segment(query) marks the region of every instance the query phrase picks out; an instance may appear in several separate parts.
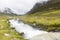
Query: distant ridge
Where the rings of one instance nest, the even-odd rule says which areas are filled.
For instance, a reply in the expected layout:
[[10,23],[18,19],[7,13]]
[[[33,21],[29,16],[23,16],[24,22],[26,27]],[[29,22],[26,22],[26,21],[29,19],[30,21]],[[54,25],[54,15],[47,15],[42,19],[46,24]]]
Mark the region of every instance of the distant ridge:
[[5,8],[3,12],[1,10],[0,12],[0,16],[1,14],[6,15],[18,15],[14,13],[13,10],[12,10],[9,8]]
[[32,14],[30,13],[41,12],[49,10],[60,10],[60,0],[51,0],[47,2],[42,3],[44,4],[38,3],[36,3],[32,9],[28,12],[28,13]]

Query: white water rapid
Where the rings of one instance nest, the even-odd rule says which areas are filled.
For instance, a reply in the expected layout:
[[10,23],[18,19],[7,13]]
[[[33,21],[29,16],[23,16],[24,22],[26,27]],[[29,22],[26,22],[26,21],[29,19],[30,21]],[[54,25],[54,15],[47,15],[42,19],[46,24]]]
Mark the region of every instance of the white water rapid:
[[20,33],[24,33],[24,38],[29,39],[37,35],[39,35],[44,34],[49,32],[47,32],[35,29],[32,27],[28,25],[23,23],[24,22],[19,22],[19,20],[17,19],[11,19],[13,20],[9,20],[11,27],[15,28],[16,31]]

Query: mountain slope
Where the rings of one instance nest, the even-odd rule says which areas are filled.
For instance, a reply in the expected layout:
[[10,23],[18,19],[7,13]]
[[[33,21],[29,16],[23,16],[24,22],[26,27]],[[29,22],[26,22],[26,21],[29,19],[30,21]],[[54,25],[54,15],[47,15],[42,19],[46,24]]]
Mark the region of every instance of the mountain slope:
[[17,14],[15,14],[13,10],[9,8],[6,8],[2,11],[0,11],[0,15],[8,15],[17,16]]
[[[45,5],[45,3],[42,4],[38,3],[30,10],[32,11],[27,12],[29,13],[23,16],[21,16],[22,18],[21,19],[22,21],[31,25],[33,24],[37,24],[36,25],[36,28],[48,31],[60,31],[60,0],[50,0],[52,1],[48,1]],[[33,26],[35,27],[34,25]]]
[[27,12],[31,14],[31,13],[40,12],[51,10],[60,10],[60,1],[58,0],[59,1],[53,0],[51,1],[46,2],[48,3],[44,2],[43,4],[40,3],[36,3],[33,8],[32,8],[30,12]]

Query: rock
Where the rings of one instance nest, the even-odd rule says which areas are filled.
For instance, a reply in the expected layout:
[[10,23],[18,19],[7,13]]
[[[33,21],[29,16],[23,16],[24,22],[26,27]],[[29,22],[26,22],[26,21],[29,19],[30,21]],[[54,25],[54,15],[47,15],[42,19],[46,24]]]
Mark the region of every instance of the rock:
[[34,37],[33,37],[29,40],[60,40],[60,33],[45,33],[47,34],[38,35]]
[[7,37],[11,36],[10,35],[10,34],[5,33],[7,34],[3,34]]

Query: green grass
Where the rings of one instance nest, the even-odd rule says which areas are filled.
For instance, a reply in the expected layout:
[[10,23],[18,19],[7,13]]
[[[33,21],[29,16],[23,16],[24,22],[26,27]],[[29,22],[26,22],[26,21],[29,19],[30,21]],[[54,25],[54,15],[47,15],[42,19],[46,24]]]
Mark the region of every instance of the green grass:
[[[9,16],[5,15],[0,15],[0,40],[24,40],[23,36],[15,31],[14,29],[10,28],[9,22],[8,19],[9,21]],[[7,33],[8,36],[6,36]],[[11,17],[13,18],[12,15]]]

